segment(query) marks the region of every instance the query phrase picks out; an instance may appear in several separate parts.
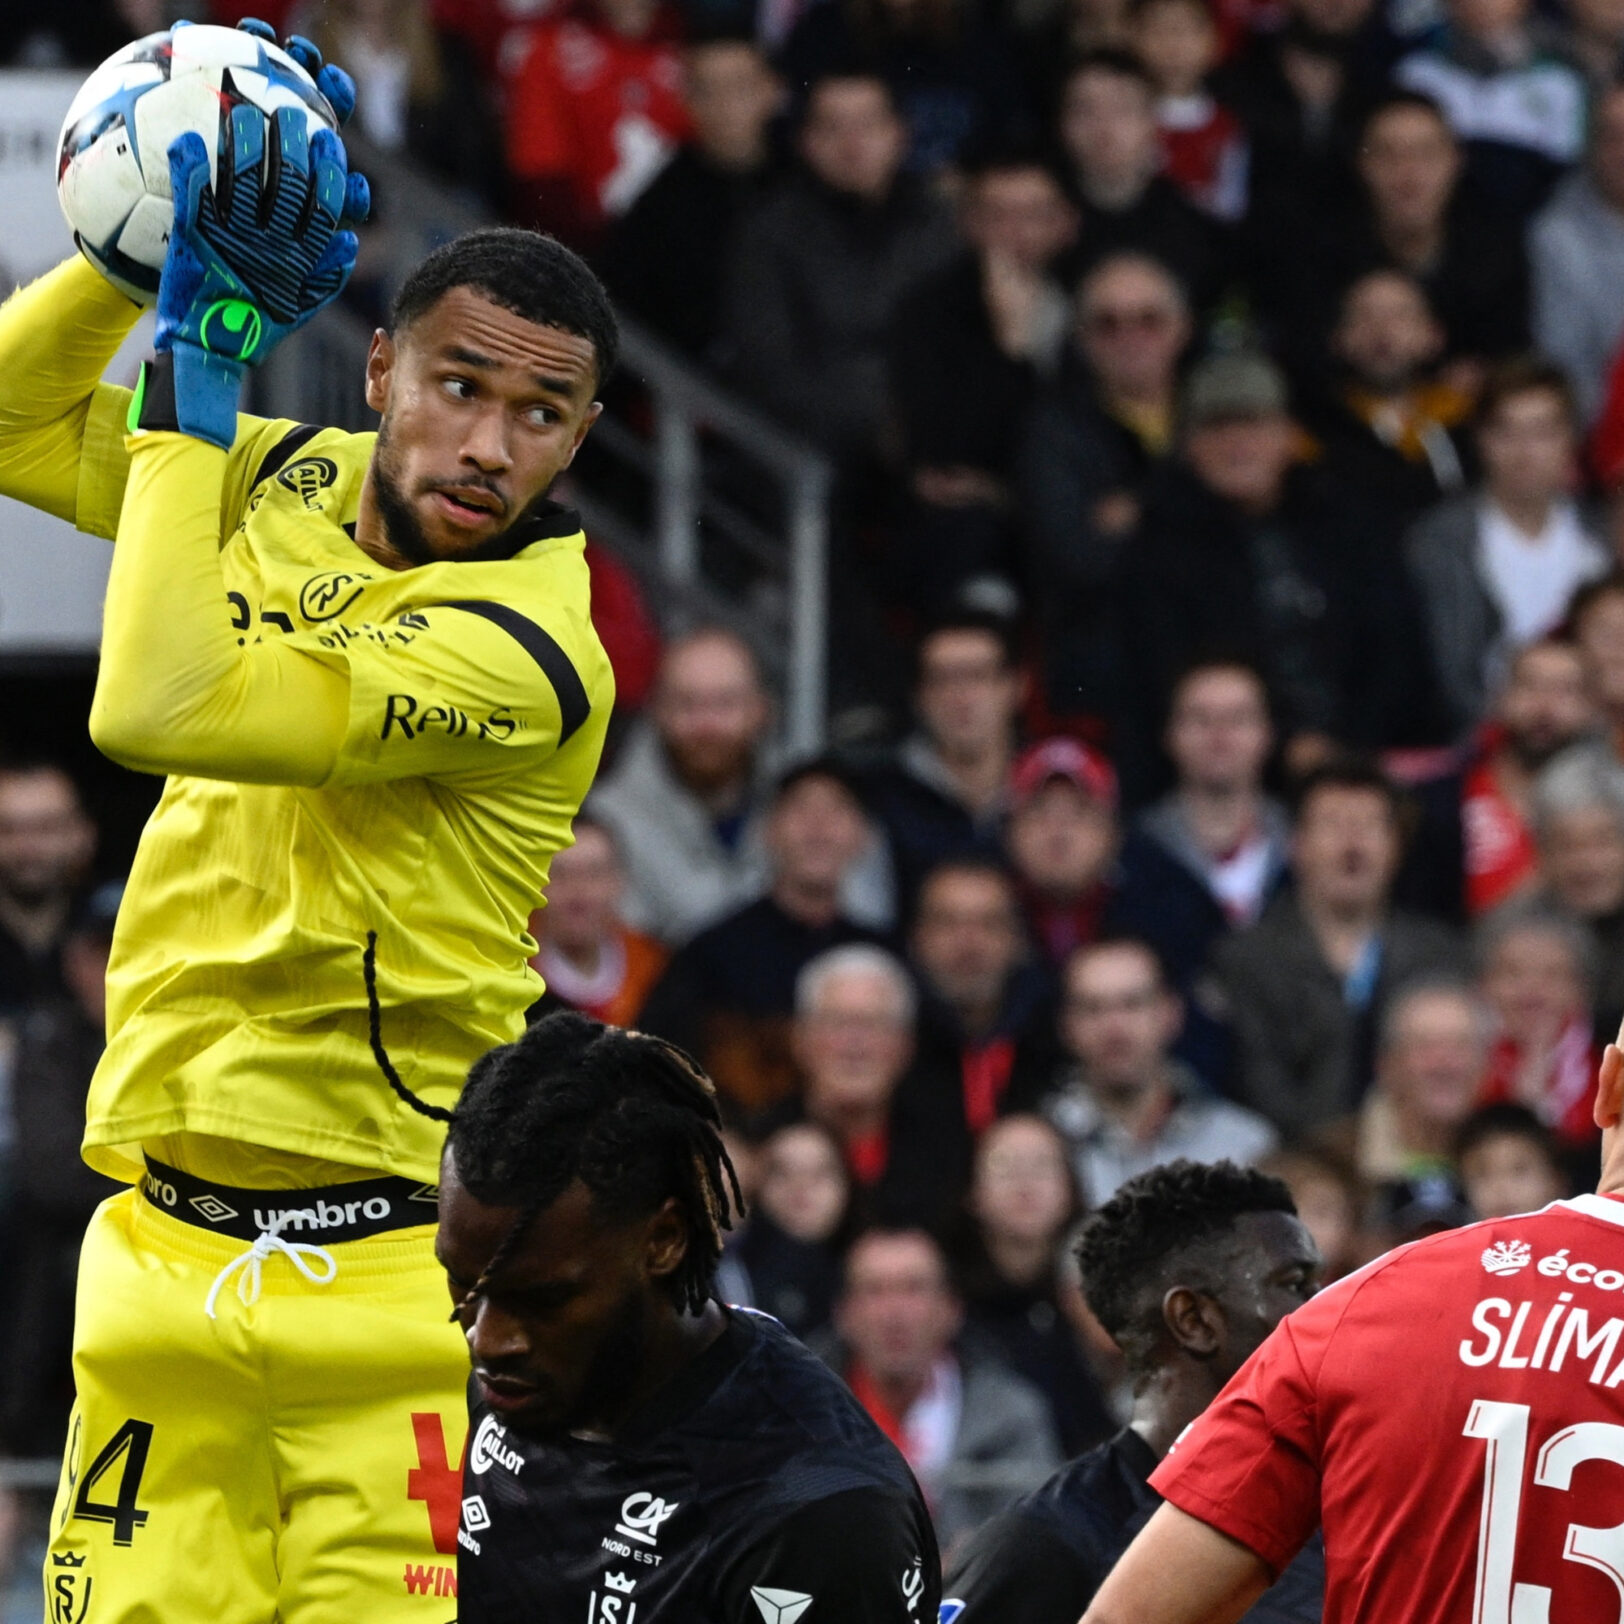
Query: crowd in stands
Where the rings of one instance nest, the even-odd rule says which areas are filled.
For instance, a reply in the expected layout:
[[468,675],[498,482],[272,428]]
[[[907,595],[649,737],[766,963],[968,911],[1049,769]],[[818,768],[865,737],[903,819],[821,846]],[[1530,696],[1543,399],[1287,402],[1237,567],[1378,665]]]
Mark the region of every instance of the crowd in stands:
[[[545,999],[681,1042],[715,1077],[752,1212],[726,1254],[727,1295],[763,1306],[828,1355],[918,1471],[949,1544],[1119,1421],[1123,1358],[1083,1300],[1070,1251],[1078,1220],[1134,1176],[1177,1158],[1259,1165],[1287,1180],[1333,1278],[1399,1240],[1544,1203],[1595,1175],[1595,1067],[1624,1015],[1624,18],[1610,0],[327,0],[240,6],[315,35],[360,81],[360,137],[587,254],[630,316],[834,462],[833,745],[816,759],[782,760],[761,651],[719,625],[669,636],[635,695],[533,925]],[[12,1305],[0,1318],[0,1451],[52,1453],[62,1424],[73,1240],[100,1189],[73,1154],[115,896],[88,888],[95,834],[60,771],[20,765],[0,772],[0,1007],[11,1042],[0,1243]],[[81,0],[7,15],[0,61],[82,64],[169,17],[162,0]]]

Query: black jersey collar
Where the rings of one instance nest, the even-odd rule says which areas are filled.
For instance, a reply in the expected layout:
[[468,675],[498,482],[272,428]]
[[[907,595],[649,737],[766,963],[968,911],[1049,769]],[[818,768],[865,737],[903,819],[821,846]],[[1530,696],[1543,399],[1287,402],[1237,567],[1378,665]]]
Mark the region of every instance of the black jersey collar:
[[616,1429],[612,1440],[616,1450],[632,1450],[652,1442],[702,1407],[746,1358],[762,1335],[752,1316],[723,1306],[726,1324],[714,1342],[661,1386]]

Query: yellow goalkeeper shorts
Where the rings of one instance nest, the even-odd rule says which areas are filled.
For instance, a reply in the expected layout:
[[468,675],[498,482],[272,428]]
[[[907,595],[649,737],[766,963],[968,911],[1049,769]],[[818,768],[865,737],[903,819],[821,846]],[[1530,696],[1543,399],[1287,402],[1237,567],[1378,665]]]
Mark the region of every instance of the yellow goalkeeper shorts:
[[[425,1224],[328,1243],[320,1235],[284,1228],[293,1251],[211,1231],[166,1212],[149,1173],[146,1191],[126,1190],[100,1206],[85,1237],[78,1279],[74,1363],[77,1397],[45,1562],[45,1619],[53,1624],[443,1624],[456,1617],[456,1536],[466,1433],[467,1355]],[[288,1204],[313,1192],[283,1192]]]

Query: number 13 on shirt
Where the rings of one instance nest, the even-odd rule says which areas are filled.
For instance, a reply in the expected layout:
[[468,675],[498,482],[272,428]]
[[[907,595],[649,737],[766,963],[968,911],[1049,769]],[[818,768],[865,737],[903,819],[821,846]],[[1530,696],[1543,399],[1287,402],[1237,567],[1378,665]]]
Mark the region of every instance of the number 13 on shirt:
[[[1485,1442],[1484,1481],[1472,1624],[1567,1624],[1571,1621],[1550,1619],[1551,1591],[1544,1586],[1515,1582],[1513,1571],[1523,1498],[1531,1409],[1524,1404],[1479,1399],[1472,1404],[1463,1435]],[[1589,1461],[1609,1461],[1624,1468],[1624,1426],[1603,1422],[1584,1422],[1560,1429],[1540,1449],[1534,1469],[1534,1484],[1562,1491],[1569,1490],[1576,1466]],[[1608,1577],[1620,1593],[1619,1620],[1624,1624],[1624,1522],[1604,1529],[1570,1522],[1561,1554],[1568,1560],[1594,1568]]]

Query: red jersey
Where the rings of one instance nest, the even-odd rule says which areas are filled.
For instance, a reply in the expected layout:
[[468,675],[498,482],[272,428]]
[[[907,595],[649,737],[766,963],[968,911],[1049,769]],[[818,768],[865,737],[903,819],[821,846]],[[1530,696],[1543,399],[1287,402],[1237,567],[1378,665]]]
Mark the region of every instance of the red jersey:
[[1518,808],[1503,794],[1489,758],[1484,756],[1467,771],[1462,787],[1461,824],[1465,858],[1466,900],[1469,913],[1475,916],[1487,912],[1528,884],[1537,872],[1538,856],[1532,833]]
[[1282,1323],[1160,1465],[1150,1484],[1171,1503],[1243,1544],[1278,1573],[1320,1524],[1326,1547],[1325,1624],[1612,1624],[1624,1614],[1624,1202],[1589,1194],[1527,1215],[1488,1221],[1402,1247],[1333,1285]]

